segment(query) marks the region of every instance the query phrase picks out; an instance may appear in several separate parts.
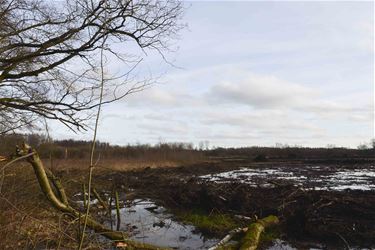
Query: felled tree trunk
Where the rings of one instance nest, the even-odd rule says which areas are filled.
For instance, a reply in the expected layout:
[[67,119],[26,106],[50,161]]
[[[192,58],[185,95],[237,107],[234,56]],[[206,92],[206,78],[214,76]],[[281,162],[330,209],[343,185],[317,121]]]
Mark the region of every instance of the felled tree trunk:
[[230,231],[229,232],[223,239],[213,246],[208,249],[209,250],[225,249],[225,246],[234,236],[235,235],[242,232],[247,232],[248,228],[237,228]]
[[279,222],[278,218],[275,216],[271,215],[269,216],[258,220],[254,223],[250,224],[241,244],[240,250],[256,250],[258,246],[260,237],[262,233],[265,229],[267,227],[278,224]]
[[[24,144],[22,148],[17,151],[18,156],[25,156],[30,154],[31,155],[25,159],[32,165],[42,191],[47,198],[53,206],[62,212],[66,213],[75,218],[78,218],[82,216],[79,211],[70,206],[63,187],[60,181],[50,171],[45,169],[41,160],[38,155],[36,151],[32,149],[28,144]],[[159,249],[166,249],[150,245],[136,242],[132,241],[128,239],[126,233],[119,231],[115,231],[94,220],[93,218],[89,217],[87,219],[87,226],[94,230],[97,233],[102,235],[111,240],[121,242],[129,248],[134,249],[148,249],[152,250]],[[53,189],[50,184],[50,179],[55,187],[58,195],[56,195]]]

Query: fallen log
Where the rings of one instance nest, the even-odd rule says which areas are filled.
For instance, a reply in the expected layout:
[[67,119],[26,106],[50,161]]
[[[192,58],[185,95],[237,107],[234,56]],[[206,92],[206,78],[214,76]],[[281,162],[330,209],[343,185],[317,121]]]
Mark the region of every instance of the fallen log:
[[225,244],[231,240],[236,234],[241,232],[245,232],[249,229],[247,228],[237,228],[230,231],[229,232],[223,239],[213,246],[208,249],[209,250],[215,250],[220,249],[220,248],[225,246]]
[[271,215],[270,216],[260,219],[253,223],[249,225],[248,229],[245,235],[242,240],[240,250],[256,250],[259,244],[259,240],[261,235],[265,229],[266,228],[275,225],[279,223],[279,221],[278,217]]

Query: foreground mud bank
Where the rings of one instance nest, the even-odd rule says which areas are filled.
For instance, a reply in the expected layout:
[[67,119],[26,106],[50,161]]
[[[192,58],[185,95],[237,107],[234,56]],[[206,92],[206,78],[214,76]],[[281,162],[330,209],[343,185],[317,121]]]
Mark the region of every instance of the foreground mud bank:
[[[317,172],[311,171],[311,165],[299,164],[284,164],[284,172],[303,172],[306,178],[271,178],[273,173],[268,173],[270,178],[252,178],[250,183],[240,179],[221,181],[213,181],[209,178],[201,178],[204,176],[236,170],[240,167],[231,164],[203,163],[199,165],[164,169],[153,169],[147,168],[141,171],[135,171],[103,175],[97,177],[103,180],[112,182],[131,198],[149,198],[171,211],[199,211],[207,214],[214,213],[228,214],[232,216],[245,216],[251,218],[258,218],[273,214],[279,217],[281,221],[280,238],[294,243],[295,246],[302,248],[306,247],[307,242],[318,242],[332,249],[343,249],[349,247],[375,247],[375,212],[373,208],[375,204],[375,190],[332,189],[306,188],[290,180],[297,179],[299,183],[313,179],[318,180]],[[316,166],[331,173],[335,172],[347,173],[355,168],[359,180],[365,179],[373,184],[373,178],[369,172],[375,168],[370,164],[342,165]],[[261,172],[278,163],[251,165],[245,167]],[[343,179],[338,175],[338,180],[342,185],[355,181],[355,173],[353,178],[345,179],[345,173]],[[217,237],[222,237],[224,233],[218,232],[211,232]],[[266,179],[268,185],[264,185]]]

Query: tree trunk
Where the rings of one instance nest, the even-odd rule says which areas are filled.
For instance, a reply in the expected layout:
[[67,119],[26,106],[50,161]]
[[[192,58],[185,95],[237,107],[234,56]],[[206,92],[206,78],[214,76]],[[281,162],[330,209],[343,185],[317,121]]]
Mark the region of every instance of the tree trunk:
[[249,225],[247,232],[242,240],[240,250],[256,250],[258,246],[260,237],[262,233],[265,229],[267,227],[278,224],[279,222],[278,218],[276,216],[270,215],[270,216],[257,220],[256,222]]

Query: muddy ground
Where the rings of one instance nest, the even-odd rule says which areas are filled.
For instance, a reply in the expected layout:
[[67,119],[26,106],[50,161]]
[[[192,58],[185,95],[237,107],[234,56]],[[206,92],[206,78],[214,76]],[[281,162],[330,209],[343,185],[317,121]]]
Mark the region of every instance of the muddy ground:
[[[355,190],[345,189],[340,191],[307,189],[296,185],[288,180],[269,178],[268,185],[264,185],[264,180],[258,185],[252,185],[240,180],[233,181],[215,182],[199,177],[205,175],[229,171],[243,167],[260,169],[277,165],[289,172],[298,168],[302,169],[308,164],[301,162],[290,162],[239,163],[235,161],[217,161],[173,168],[146,168],[142,170],[95,175],[95,180],[101,180],[106,183],[112,183],[116,189],[123,191],[127,199],[148,198],[172,211],[202,211],[208,214],[213,212],[218,213],[258,218],[273,214],[278,216],[281,221],[280,233],[279,237],[293,243],[299,249],[308,248],[311,241],[324,244],[329,249],[344,249],[350,246],[371,248],[375,246],[375,190]],[[327,164],[326,172],[336,168],[345,169],[358,168],[374,168],[374,163],[366,163],[357,164],[349,163],[339,165]],[[213,233],[217,237],[222,237],[224,232],[204,232],[209,234]]]

